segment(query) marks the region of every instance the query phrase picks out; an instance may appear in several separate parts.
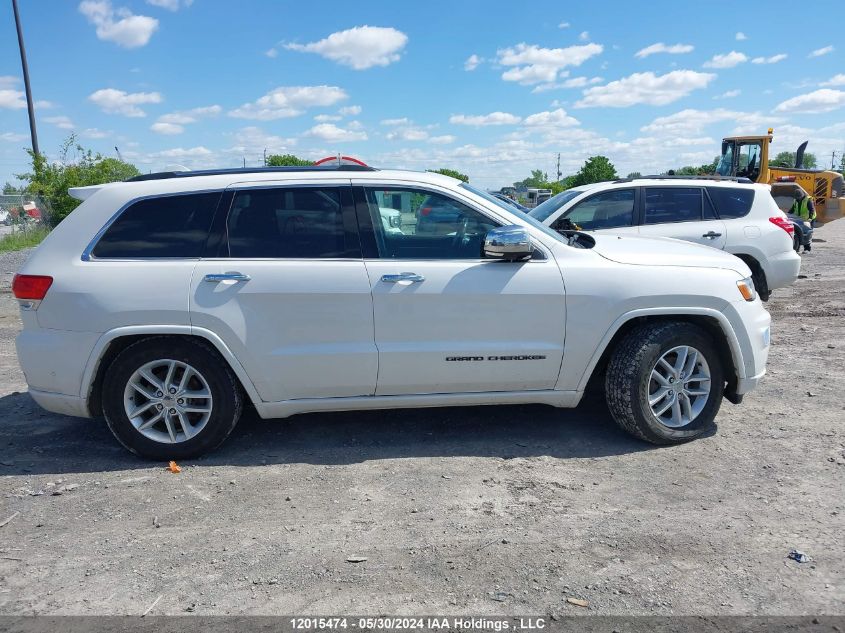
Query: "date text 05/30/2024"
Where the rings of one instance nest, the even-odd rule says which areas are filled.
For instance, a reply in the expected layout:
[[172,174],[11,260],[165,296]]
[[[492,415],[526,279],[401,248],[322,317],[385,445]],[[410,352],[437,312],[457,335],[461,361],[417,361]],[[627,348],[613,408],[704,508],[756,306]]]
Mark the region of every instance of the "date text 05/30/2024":
[[295,617],[290,619],[290,625],[295,630],[345,630],[352,629],[377,631],[418,630],[433,630],[448,631],[453,630],[486,632],[517,631],[538,631],[546,628],[545,619],[540,617],[518,617],[514,618],[502,617],[469,617],[463,616],[439,617],[435,616],[415,617],[358,617],[340,616],[338,617]]

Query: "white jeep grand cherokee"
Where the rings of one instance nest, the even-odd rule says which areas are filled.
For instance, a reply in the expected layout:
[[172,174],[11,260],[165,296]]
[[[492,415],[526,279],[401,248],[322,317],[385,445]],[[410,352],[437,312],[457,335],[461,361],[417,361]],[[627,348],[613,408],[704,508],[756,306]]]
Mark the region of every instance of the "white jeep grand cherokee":
[[[103,417],[120,443],[138,454],[163,460],[197,456],[218,446],[232,432],[247,398],[264,419],[317,411],[541,402],[558,407],[576,407],[589,383],[604,385],[612,417],[626,430],[644,440],[665,444],[693,439],[711,426],[724,396],[735,403],[763,377],[768,352],[770,317],[755,294],[749,267],[733,255],[680,241],[579,233],[561,235],[472,186],[438,174],[342,167],[166,173],[71,192],[85,202],[59,225],[28,260],[13,283],[24,326],[16,347],[33,398],[47,410],[75,416]],[[395,209],[402,217],[398,227],[384,228],[384,209]]]

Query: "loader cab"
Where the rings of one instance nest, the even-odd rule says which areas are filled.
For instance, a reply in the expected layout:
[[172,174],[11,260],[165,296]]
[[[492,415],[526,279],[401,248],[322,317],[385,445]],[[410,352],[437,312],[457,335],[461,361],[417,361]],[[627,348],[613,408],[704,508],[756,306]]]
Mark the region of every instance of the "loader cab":
[[772,137],[733,137],[723,139],[720,157],[716,170],[717,174],[728,177],[744,177],[756,182],[768,182],[769,177],[768,170],[768,147]]

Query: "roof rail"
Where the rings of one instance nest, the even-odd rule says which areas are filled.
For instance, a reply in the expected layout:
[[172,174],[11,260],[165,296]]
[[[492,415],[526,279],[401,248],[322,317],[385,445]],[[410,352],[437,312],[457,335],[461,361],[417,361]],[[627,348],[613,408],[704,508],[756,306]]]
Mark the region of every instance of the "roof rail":
[[240,168],[213,169],[190,171],[172,171],[144,174],[127,179],[125,182],[133,182],[202,176],[227,175],[264,173],[318,172],[349,171],[378,171],[373,167],[351,164],[306,166],[272,167]]
[[622,183],[648,179],[651,180],[702,180],[725,181],[735,182],[741,184],[752,184],[755,182],[746,177],[738,177],[715,175],[666,175],[662,174],[660,175],[648,175],[631,178],[623,178],[612,181],[615,183]]

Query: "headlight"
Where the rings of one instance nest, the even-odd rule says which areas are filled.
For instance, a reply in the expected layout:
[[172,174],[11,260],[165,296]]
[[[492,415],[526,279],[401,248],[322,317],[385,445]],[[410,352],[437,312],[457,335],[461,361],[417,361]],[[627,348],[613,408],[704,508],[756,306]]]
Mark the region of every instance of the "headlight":
[[392,227],[399,227],[401,224],[401,216],[399,215],[393,215],[389,217],[389,225]]
[[753,301],[756,299],[757,295],[752,278],[748,277],[740,280],[736,282],[739,292],[746,301]]

